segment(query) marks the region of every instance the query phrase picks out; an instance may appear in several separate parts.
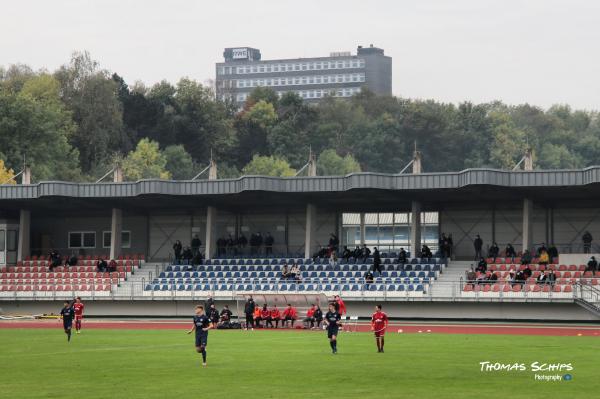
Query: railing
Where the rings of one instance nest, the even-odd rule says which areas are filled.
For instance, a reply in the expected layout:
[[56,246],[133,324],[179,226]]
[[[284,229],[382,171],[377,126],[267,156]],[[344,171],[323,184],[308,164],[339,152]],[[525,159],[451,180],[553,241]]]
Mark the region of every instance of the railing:
[[575,284],[574,291],[574,297],[576,302],[577,302],[586,308],[600,315],[600,289],[590,283],[590,280],[584,280]]

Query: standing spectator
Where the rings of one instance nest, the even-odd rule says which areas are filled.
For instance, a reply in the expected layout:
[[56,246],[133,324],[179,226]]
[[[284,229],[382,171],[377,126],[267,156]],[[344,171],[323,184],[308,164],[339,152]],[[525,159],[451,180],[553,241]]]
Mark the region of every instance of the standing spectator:
[[585,253],[589,254],[591,251],[591,246],[593,239],[593,238],[590,232],[588,231],[586,231],[583,235],[582,237],[584,252]]
[[399,254],[398,261],[399,264],[405,264],[407,261],[407,254],[403,247],[402,249],[401,247]]
[[351,251],[349,250],[347,246],[344,246],[343,253],[342,251],[342,256],[341,256],[343,260],[347,263],[348,263],[349,259],[352,255]]
[[218,310],[216,308],[214,302],[209,309],[207,315],[212,324],[213,328],[216,328],[218,324],[220,317]]
[[182,245],[180,241],[181,240],[176,240],[172,247],[174,251],[175,262],[178,263],[181,258],[182,252]]
[[253,299],[251,295],[247,300],[244,307],[244,311],[246,318],[246,330],[253,329],[253,317],[256,306],[255,301],[254,303]]
[[240,235],[237,240],[237,244],[238,250],[240,254],[244,253],[246,245],[248,244],[248,240],[247,239],[243,233],[240,233]]
[[558,262],[558,258],[559,254],[558,250],[554,243],[552,243],[548,249],[548,254],[550,258],[550,263],[554,263]]
[[527,248],[523,253],[521,257],[521,265],[527,265],[531,263],[532,259],[532,257],[530,252]]
[[197,256],[199,254],[201,245],[202,245],[201,240],[200,240],[198,235],[196,234],[195,234],[191,241],[191,246],[193,253],[194,256]]
[[482,258],[482,252],[483,242],[479,234],[477,234],[475,239],[473,243],[475,252],[475,258],[477,259]]
[[514,248],[511,243],[508,243],[505,249],[505,257],[508,258],[510,257],[511,258],[511,262],[514,262],[514,260],[516,256],[516,252]]
[[323,315],[322,310],[321,310],[319,305],[316,305],[315,312],[314,310],[313,316],[315,323],[315,328],[320,328],[320,325],[323,319]]
[[493,263],[495,263],[497,258],[499,254],[499,248],[497,243],[495,241],[489,249],[489,257],[493,259]]
[[291,320],[291,325],[293,329],[295,321],[297,318],[297,312],[295,308],[290,304],[287,304],[287,306],[282,315],[282,326],[288,327],[287,326],[287,322]]
[[363,260],[363,263],[367,263],[366,262],[369,257],[371,253],[371,251],[367,246],[366,244],[363,244],[363,247],[361,251],[361,256]]
[[598,263],[594,256],[592,256],[589,261],[588,261],[586,270],[584,271],[590,271],[595,273],[597,271],[598,267]]
[[382,269],[381,264],[381,258],[380,253],[377,247],[374,247],[373,256],[373,266],[372,270],[381,273]]
[[227,254],[228,254],[231,256],[235,256],[237,251],[236,250],[236,241],[231,234],[230,232],[226,241]]
[[269,231],[268,233],[267,231],[265,238],[264,237],[265,251],[265,255],[268,256],[273,254],[273,251],[274,239]]
[[360,257],[362,252],[359,246],[357,245],[354,250],[352,254],[352,257],[356,260],[358,260]]
[[275,323],[275,328],[278,328],[278,324],[281,318],[281,314],[278,308],[277,309],[277,305],[274,305],[270,312],[271,321],[274,321]]
[[332,233],[331,232],[329,241],[329,245],[336,253],[339,247],[339,239],[336,234]]
[[453,241],[452,234],[450,233],[447,238],[448,245],[449,251],[449,257],[451,258],[453,255]]

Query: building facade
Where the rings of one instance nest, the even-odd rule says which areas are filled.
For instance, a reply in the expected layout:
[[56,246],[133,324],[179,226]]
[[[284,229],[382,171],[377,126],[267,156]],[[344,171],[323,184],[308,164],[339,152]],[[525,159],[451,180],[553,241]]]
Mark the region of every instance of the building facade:
[[262,60],[260,50],[248,47],[228,48],[224,50],[224,62],[216,63],[216,92],[219,99],[231,98],[240,106],[255,87],[270,87],[278,93],[295,92],[307,102],[317,102],[325,96],[350,97],[365,87],[379,95],[392,95],[392,58],[383,54],[385,50],[371,46],[367,47],[358,46],[356,55],[346,52],[331,53],[329,57],[302,58],[294,59]]

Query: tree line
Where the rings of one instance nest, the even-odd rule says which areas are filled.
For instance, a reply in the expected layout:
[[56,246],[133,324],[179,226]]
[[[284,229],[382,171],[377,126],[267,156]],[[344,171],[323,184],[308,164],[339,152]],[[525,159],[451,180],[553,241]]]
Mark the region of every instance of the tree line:
[[53,72],[33,70],[25,65],[13,65],[0,69],[0,174],[9,177],[25,162],[31,166],[34,180],[92,181],[105,174],[115,162],[121,163],[127,180],[146,178],[189,179],[202,169],[212,155],[219,164],[219,178],[233,178],[245,174],[292,176],[307,162],[309,151],[317,155],[318,175],[340,175],[361,171],[397,173],[411,160],[415,142],[424,155],[423,168],[426,172],[453,171],[474,167],[513,168],[528,147],[533,149],[536,167],[546,169],[577,168],[596,164],[600,154],[600,122],[597,111],[573,110],[567,105],[555,105],[546,110],[529,104],[509,105],[498,102],[478,104],[467,102],[456,104],[375,95],[365,89],[348,100],[326,98],[317,105],[309,105],[293,92],[279,96],[270,88],[255,88],[240,110],[233,102],[216,100],[212,88],[188,78],[181,78],[175,85],[164,80],[149,87],[138,82],[129,86],[121,76],[100,67],[87,52],[74,53],[70,61]]

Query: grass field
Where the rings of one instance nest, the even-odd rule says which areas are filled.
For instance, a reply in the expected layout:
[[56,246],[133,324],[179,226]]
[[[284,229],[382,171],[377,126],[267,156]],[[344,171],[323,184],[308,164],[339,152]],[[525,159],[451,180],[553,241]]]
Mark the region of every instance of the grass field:
[[[370,333],[344,333],[339,338],[339,355],[331,355],[325,334],[321,332],[272,331],[210,331],[208,347],[208,368],[200,368],[201,358],[194,350],[193,337],[180,330],[85,330],[68,344],[58,325],[56,329],[0,329],[0,398],[168,398],[177,397],[200,398],[426,398],[590,398],[600,392],[600,339],[592,337],[558,337],[479,335],[413,334],[387,333],[385,354],[378,354]],[[507,363],[572,363],[572,381],[549,382],[534,381],[534,372],[480,372],[480,361]],[[566,372],[538,372],[545,375],[566,374]]]

